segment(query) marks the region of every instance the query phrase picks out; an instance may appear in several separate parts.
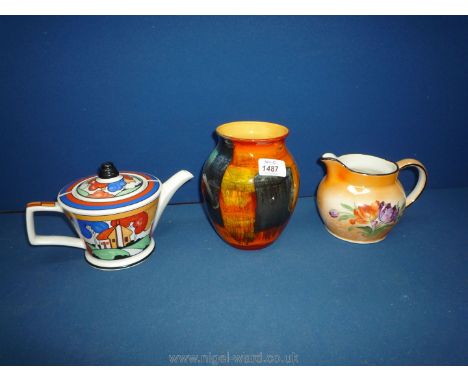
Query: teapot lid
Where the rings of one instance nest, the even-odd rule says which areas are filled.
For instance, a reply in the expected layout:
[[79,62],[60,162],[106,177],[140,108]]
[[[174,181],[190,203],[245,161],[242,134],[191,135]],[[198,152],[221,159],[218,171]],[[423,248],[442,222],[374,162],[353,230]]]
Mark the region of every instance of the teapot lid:
[[107,210],[128,207],[128,209],[134,208],[136,204],[144,205],[158,197],[161,186],[161,181],[152,175],[144,173],[127,171],[119,172],[112,162],[104,162],[100,167],[98,174],[77,180],[67,185],[59,192],[58,201],[67,209],[74,209],[92,211]]

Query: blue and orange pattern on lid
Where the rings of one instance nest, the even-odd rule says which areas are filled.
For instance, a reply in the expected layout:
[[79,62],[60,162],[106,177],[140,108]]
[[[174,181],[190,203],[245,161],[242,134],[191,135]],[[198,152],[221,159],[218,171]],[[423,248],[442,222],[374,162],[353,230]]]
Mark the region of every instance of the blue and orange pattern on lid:
[[124,207],[141,202],[157,193],[160,187],[160,183],[158,179],[152,175],[143,173],[129,172],[123,172],[119,173],[115,168],[112,163],[107,162],[102,165],[98,176],[92,176],[78,180],[64,187],[60,192],[58,198],[62,203],[70,207],[83,210],[106,210]]

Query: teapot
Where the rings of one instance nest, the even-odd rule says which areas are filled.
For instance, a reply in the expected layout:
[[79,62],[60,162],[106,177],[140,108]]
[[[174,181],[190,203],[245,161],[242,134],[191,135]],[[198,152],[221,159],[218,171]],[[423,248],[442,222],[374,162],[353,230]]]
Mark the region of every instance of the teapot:
[[[383,240],[400,219],[405,209],[413,203],[421,194],[425,187],[427,179],[427,173],[423,164],[415,159],[405,159],[394,162],[374,156],[361,154],[346,154],[338,157],[331,153],[326,153],[320,158],[326,167],[326,175],[322,180],[317,191],[317,204],[320,215],[328,231],[337,238],[354,243],[375,243]],[[418,171],[418,180],[413,190],[407,195],[398,179],[399,171],[409,167],[415,167]]]
[[[111,161],[101,164],[98,174],[79,179],[62,188],[54,202],[29,202],[26,209],[26,224],[28,239],[32,245],[52,245],[67,246],[85,249],[85,260],[95,267],[105,269],[122,269],[136,264],[147,258],[155,247],[153,233],[162,213],[175,192],[186,182],[194,176],[186,170],[181,170],[163,183],[153,175],[140,172],[118,171]],[[39,211],[64,213],[76,231],[79,237],[37,235],[35,229],[34,214]]]

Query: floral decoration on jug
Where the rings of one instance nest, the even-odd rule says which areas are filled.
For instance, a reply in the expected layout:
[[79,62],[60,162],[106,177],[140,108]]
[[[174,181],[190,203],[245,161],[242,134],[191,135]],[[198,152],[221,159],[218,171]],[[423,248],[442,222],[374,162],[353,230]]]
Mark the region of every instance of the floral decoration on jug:
[[355,229],[361,230],[364,237],[372,237],[380,234],[391,228],[400,218],[404,210],[404,205],[396,204],[392,206],[392,204],[381,201],[375,201],[372,203],[353,207],[345,203],[341,203],[341,207],[345,210],[330,209],[329,213],[330,217],[339,221],[343,221],[347,220],[350,225],[348,231]]

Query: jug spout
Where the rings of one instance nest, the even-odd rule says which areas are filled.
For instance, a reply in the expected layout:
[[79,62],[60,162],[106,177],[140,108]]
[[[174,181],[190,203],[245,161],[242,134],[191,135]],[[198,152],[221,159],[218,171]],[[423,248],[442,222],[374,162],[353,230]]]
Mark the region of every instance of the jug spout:
[[176,191],[185,183],[189,180],[193,178],[193,176],[190,172],[185,170],[181,170],[165,181],[162,185],[161,193],[159,197],[159,201],[157,210],[155,218],[153,225],[153,232],[157,225],[162,214],[168,203]]
[[340,169],[341,169],[345,166],[343,164],[334,153],[326,153],[322,155],[321,160],[325,165],[326,167],[327,176],[332,177],[336,176]]
[[337,159],[337,156],[335,154],[331,153],[324,153],[321,158],[323,160],[333,159]]

